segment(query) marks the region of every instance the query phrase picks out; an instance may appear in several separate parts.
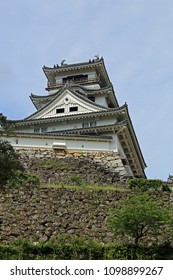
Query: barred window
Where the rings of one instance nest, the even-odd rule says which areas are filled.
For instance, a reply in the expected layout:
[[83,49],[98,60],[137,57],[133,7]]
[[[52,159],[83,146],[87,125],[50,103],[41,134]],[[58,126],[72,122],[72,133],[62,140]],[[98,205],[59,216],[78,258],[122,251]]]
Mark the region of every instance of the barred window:
[[42,134],[43,133],[47,132],[47,127],[42,127],[41,130]]
[[82,123],[82,128],[88,128],[89,127],[89,123],[87,121],[86,123]]
[[34,133],[40,133],[40,128],[34,128]]
[[92,121],[94,122],[90,122],[90,127],[95,127],[96,125],[96,121]]

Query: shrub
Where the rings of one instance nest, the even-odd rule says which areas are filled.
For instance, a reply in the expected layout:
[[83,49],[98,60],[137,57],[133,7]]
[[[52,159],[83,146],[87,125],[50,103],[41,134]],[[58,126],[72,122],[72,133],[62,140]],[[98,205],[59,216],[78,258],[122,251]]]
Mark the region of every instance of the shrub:
[[163,230],[165,226],[168,226],[166,231],[170,230],[173,226],[172,211],[165,207],[162,209],[160,206],[160,201],[152,200],[149,195],[145,194],[140,194],[129,197],[129,199],[124,199],[120,201],[120,209],[115,208],[111,209],[110,221],[110,225],[116,235],[124,236],[124,235],[128,236],[132,238],[136,244],[145,236],[150,236],[157,237],[161,228]]
[[130,188],[130,189],[139,191],[143,192],[148,191],[154,191],[163,190],[163,186],[165,186],[165,183],[161,180],[139,178],[134,178],[130,180],[129,180],[127,184]]
[[36,186],[38,186],[40,183],[40,179],[37,175],[29,173],[18,173],[9,183],[8,185],[12,187],[16,187],[28,185],[31,186],[31,185]]
[[85,184],[85,182],[81,176],[77,175],[72,175],[72,177],[71,175],[69,179],[70,181],[71,182],[76,185],[79,186],[81,186]]
[[19,170],[23,170],[23,168],[20,162],[19,155],[19,154],[15,152],[15,151],[11,145],[8,141],[0,140],[0,185],[1,187],[6,185],[7,183],[8,182],[14,178]]
[[173,260],[173,248],[170,244],[166,244],[158,245],[157,244],[148,246],[136,244],[122,244],[116,243],[102,244],[95,242],[91,240],[85,240],[81,238],[71,238],[68,242],[65,238],[61,237],[54,241],[49,241],[45,243],[41,242],[34,244],[25,240],[18,240],[8,245],[0,244],[0,260]]

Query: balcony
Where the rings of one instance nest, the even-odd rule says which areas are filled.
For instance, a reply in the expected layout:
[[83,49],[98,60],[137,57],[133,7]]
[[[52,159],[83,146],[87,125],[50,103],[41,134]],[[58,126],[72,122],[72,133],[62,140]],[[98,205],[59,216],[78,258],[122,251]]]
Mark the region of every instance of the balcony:
[[67,82],[78,85],[83,84],[81,85],[86,84],[100,83],[100,79],[98,77],[93,79],[83,78],[67,79],[66,78],[61,82],[63,83],[59,83],[53,84],[49,82],[47,84],[47,88],[46,88],[47,90],[63,87]]

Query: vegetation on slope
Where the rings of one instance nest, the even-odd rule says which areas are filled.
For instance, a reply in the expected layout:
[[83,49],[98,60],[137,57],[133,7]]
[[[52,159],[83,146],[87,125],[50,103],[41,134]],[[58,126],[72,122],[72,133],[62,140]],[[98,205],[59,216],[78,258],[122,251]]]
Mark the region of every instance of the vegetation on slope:
[[[82,176],[77,173],[71,173],[67,181],[58,182],[52,185],[48,184],[41,187],[65,188],[92,189],[96,191],[102,190],[109,191],[114,190],[129,193],[128,198],[120,201],[115,205],[110,213],[110,225],[113,232],[117,235],[129,236],[129,242],[119,244],[105,244],[97,243],[92,240],[85,240],[78,238],[73,238],[69,240],[63,238],[35,244],[26,241],[18,241],[9,245],[0,245],[0,258],[3,259],[172,259],[173,255],[172,240],[172,229],[173,225],[172,216],[172,204],[171,199],[166,205],[164,199],[164,192],[170,193],[169,185],[159,180],[135,179],[130,180],[127,185],[122,186],[117,183],[112,186],[99,186],[95,183],[89,184]],[[5,187],[8,182],[8,187],[17,187],[21,186],[38,187],[40,183],[40,175],[37,170],[36,174],[24,173],[22,170],[22,165],[17,154],[8,142],[0,140],[0,183],[1,187]],[[36,167],[48,172],[53,170],[54,173],[67,172],[70,168],[67,162],[47,160],[38,162]],[[150,245],[142,243],[146,235],[150,241]],[[162,243],[157,244],[157,239],[159,235],[163,235]],[[157,200],[159,195],[161,200]],[[165,238],[167,242],[165,245]]]

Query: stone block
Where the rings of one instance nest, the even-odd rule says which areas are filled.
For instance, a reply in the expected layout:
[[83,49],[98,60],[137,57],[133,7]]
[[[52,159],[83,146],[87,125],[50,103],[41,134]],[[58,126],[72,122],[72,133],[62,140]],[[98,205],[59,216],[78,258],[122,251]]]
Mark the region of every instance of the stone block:
[[81,157],[81,153],[76,153],[78,152],[74,153],[74,157]]
[[68,158],[73,157],[73,154],[67,154],[66,153],[65,158]]
[[75,150],[67,150],[67,154],[74,154],[75,152]]
[[110,161],[115,160],[115,158],[111,156],[105,158],[107,159],[105,160]]

